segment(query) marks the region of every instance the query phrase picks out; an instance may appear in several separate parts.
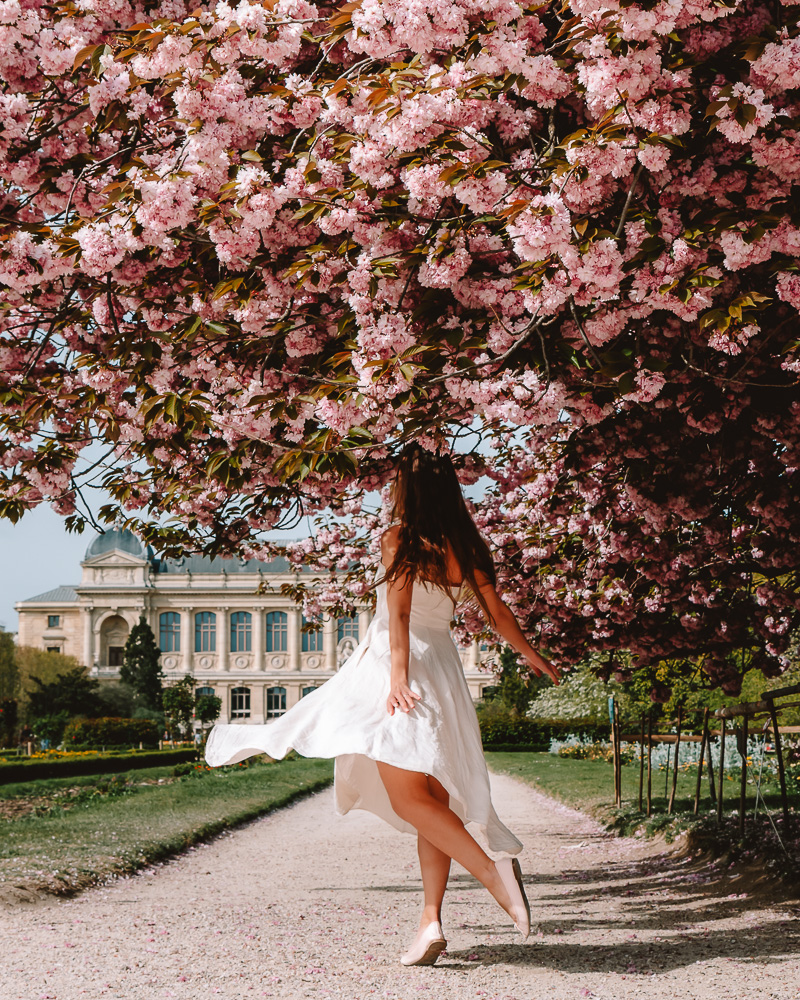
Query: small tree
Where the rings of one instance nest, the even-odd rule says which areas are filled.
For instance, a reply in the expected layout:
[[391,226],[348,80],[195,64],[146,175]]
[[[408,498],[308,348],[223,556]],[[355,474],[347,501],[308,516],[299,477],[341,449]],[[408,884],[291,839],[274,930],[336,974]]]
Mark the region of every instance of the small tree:
[[69,712],[62,711],[53,714],[35,717],[30,720],[35,737],[40,742],[42,749],[49,749],[57,746],[62,742],[65,729],[70,719]]
[[28,710],[30,717],[39,718],[66,713],[68,717],[75,715],[92,716],[97,714],[100,707],[98,696],[99,682],[89,677],[85,667],[78,666],[57,675],[54,680],[44,681],[38,677],[31,677],[32,686],[29,692]]
[[0,701],[0,746],[10,746],[13,742],[17,723],[18,713],[18,707],[16,699],[10,698],[2,698]]
[[28,646],[18,646],[15,652],[15,660],[18,677],[18,700],[20,717],[25,720],[30,713],[29,700],[32,693],[37,690],[37,681],[45,683],[55,682],[58,676],[83,667],[75,657]]
[[504,646],[500,654],[498,668],[496,672],[497,682],[493,698],[521,717],[525,715],[531,702],[541,689],[551,686],[548,677],[538,677],[530,672],[529,668],[520,664],[518,654],[509,646]]
[[171,737],[177,731],[182,731],[187,739],[191,739],[192,729],[192,721],[195,709],[195,696],[194,692],[196,683],[195,678],[188,674],[173,685],[164,689],[162,695],[162,702]]
[[152,630],[142,614],[137,625],[133,627],[126,643],[123,654],[123,662],[120,668],[120,680],[133,689],[137,702],[147,708],[157,710],[162,707],[163,675],[159,662],[161,653]]
[[195,714],[200,722],[203,729],[203,744],[206,741],[208,729],[218,718],[220,714],[222,705],[222,700],[219,696],[210,694],[201,694],[196,696],[195,705]]
[[134,707],[134,697],[131,688],[121,683],[103,683],[98,692],[99,708],[99,715],[110,717],[117,717],[128,718],[133,717]]
[[19,671],[16,660],[15,644],[12,635],[0,626],[0,700],[17,698],[19,685]]

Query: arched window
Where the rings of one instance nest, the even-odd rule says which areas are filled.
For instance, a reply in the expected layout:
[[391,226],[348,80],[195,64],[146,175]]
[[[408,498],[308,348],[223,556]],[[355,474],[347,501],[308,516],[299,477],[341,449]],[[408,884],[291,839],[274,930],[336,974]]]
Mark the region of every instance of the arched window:
[[251,713],[251,706],[250,689],[246,687],[236,687],[231,690],[231,718],[249,718]]
[[275,718],[285,713],[286,709],[286,689],[283,687],[275,686],[267,689],[267,718]]
[[234,612],[230,618],[230,652],[251,652],[252,626],[251,614],[247,612]]
[[180,651],[180,614],[176,612],[166,612],[159,615],[159,646],[162,652],[176,652]]
[[317,689],[317,685],[307,686],[302,688],[301,693],[301,697],[305,697]]
[[352,637],[357,644],[359,640],[359,631],[358,616],[352,616],[342,617],[338,619],[337,630],[337,643],[342,641],[344,637]]
[[267,613],[266,618],[266,652],[286,652],[288,643],[288,618],[286,613],[277,611]]
[[[302,631],[302,652],[318,652],[323,650],[323,635],[321,627],[315,627],[314,631]],[[304,626],[312,624],[317,625],[317,623],[309,622],[304,615],[301,620]]]
[[216,648],[216,614],[212,612],[200,612],[195,614],[195,652],[214,652]]
[[213,696],[215,692],[214,688],[209,686],[202,686],[195,689],[195,697],[206,696]]

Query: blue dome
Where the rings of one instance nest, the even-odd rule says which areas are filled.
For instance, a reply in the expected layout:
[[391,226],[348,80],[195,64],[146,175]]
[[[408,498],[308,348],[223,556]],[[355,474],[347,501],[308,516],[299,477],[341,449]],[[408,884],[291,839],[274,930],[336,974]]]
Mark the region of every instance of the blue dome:
[[96,536],[87,548],[85,555],[86,560],[115,550],[124,552],[143,560],[151,560],[153,555],[152,549],[136,537],[133,533],[126,529],[112,528]]

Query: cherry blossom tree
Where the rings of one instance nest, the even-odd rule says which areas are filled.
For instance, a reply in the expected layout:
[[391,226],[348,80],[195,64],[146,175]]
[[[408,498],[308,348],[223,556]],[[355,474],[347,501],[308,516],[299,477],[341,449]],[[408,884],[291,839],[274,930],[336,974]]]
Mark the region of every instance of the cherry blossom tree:
[[[734,685],[731,648],[777,671],[800,606],[792,558],[797,532],[800,107],[800,5],[759,0],[574,0],[526,5],[505,0],[373,0],[314,4],[299,0],[228,3],[4,0],[0,7],[1,282],[6,290],[0,320],[0,515],[14,518],[49,501],[76,527],[86,519],[85,489],[97,481],[115,498],[99,512],[106,523],[120,517],[160,548],[266,554],[265,531],[304,511],[349,515],[351,523],[326,527],[292,555],[343,567],[369,550],[362,496],[386,482],[398,443],[476,433],[482,443],[462,460],[465,483],[487,473],[496,483],[479,515],[502,557],[508,593],[556,652],[627,647],[641,658],[701,653],[714,682]],[[106,456],[88,462],[81,454],[99,439]]]

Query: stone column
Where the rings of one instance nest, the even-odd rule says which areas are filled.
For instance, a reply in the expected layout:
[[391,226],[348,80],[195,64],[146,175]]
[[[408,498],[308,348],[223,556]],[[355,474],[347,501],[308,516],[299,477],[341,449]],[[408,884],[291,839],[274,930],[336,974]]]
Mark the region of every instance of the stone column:
[[266,720],[266,704],[265,685],[263,680],[255,681],[249,677],[245,685],[250,688],[251,694],[251,711],[250,722],[254,724],[264,724]]
[[301,689],[305,684],[305,682],[301,684],[299,683],[283,684],[287,691],[286,698],[286,704],[287,710],[291,708],[301,700]]
[[363,641],[370,623],[373,614],[368,610],[365,609],[358,612],[359,634],[359,642]]
[[253,653],[253,664],[254,670],[263,672],[265,668],[265,632],[264,628],[265,620],[265,612],[263,608],[256,608],[252,613],[253,617],[252,621],[253,627],[252,633]]
[[97,622],[93,626],[93,648],[94,646],[93,660],[94,664],[98,666],[100,665],[101,648],[101,627]]
[[230,639],[229,610],[227,606],[218,609],[216,622],[217,628],[216,636],[217,658],[217,670],[225,672],[229,671],[229,655]]
[[230,700],[229,687],[231,686],[226,683],[213,684],[217,696],[221,698],[221,710],[218,722],[226,724],[230,721]]
[[192,608],[185,607],[181,609],[180,634],[182,667],[184,674],[192,674],[194,642],[194,626]]
[[93,651],[92,630],[93,608],[82,607],[83,623],[83,656],[84,664],[88,670],[92,670],[94,666]]
[[472,671],[478,670],[481,662],[481,654],[478,640],[473,640],[468,655],[468,669]]
[[288,632],[287,636],[288,670],[300,671],[301,663],[301,614],[299,608],[290,608],[287,613],[287,624]]
[[328,617],[324,620],[323,629],[323,650],[325,662],[325,670],[335,672],[337,668],[337,626],[336,621],[333,617]]

